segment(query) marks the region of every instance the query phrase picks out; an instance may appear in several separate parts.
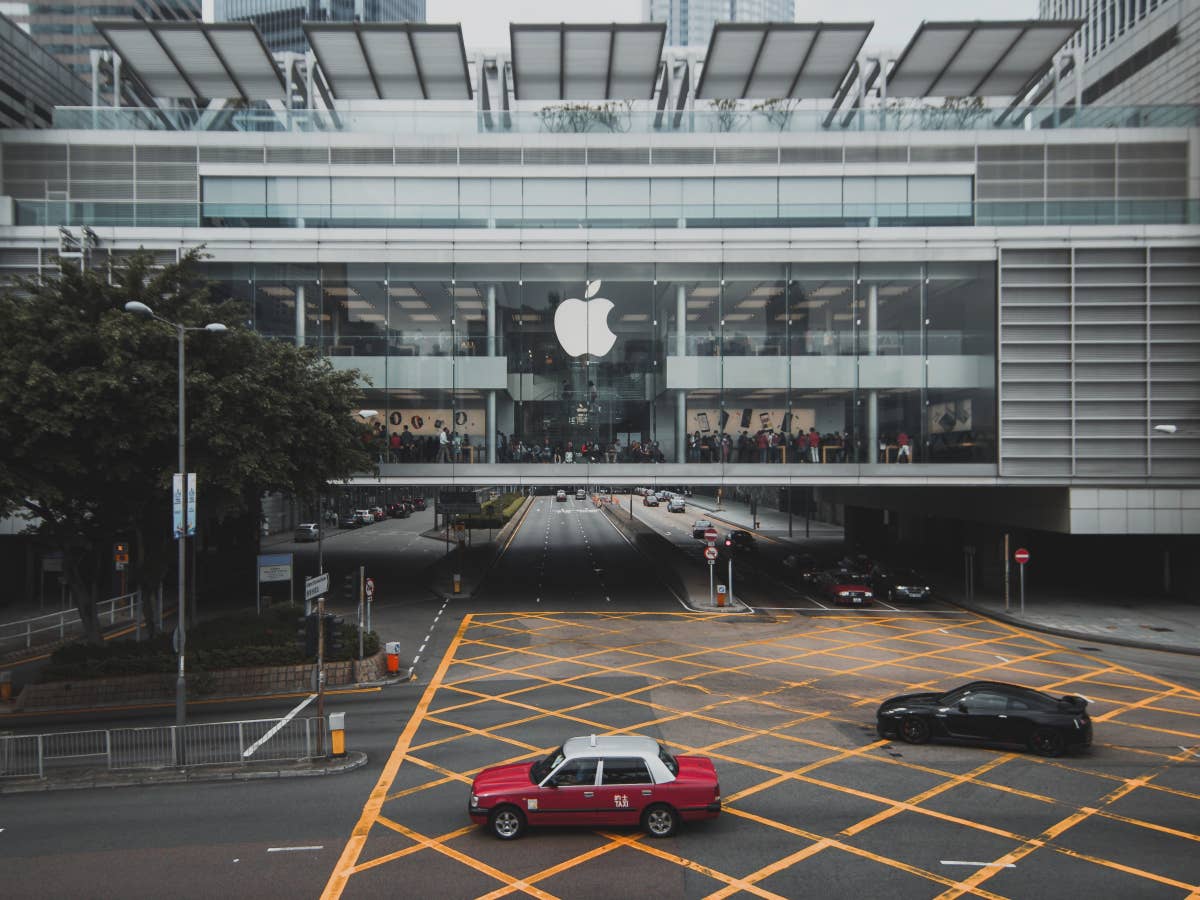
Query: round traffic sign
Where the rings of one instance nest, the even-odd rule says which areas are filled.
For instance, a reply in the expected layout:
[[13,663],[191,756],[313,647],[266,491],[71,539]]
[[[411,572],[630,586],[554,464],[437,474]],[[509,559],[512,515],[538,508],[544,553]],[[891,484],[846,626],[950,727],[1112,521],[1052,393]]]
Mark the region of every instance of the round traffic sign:
[[368,598],[374,597],[375,585],[372,578],[367,578],[365,581],[365,593]]
[[710,561],[715,561],[718,557],[718,550],[714,547],[707,547],[704,552],[705,557]]
[[1030,559],[1030,555],[1027,549],[1023,548],[1020,548],[1015,551],[1014,556],[1015,561],[1019,564],[1022,565],[1026,564]]
[[718,531],[714,528],[709,527],[704,532],[704,540],[710,543],[715,543],[719,536]]

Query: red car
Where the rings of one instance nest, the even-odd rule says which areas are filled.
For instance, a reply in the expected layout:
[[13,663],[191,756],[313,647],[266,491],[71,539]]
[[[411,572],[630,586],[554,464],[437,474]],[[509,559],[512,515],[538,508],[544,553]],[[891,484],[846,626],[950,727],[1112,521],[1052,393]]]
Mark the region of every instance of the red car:
[[867,606],[873,597],[873,593],[869,586],[849,573],[844,571],[825,572],[820,581],[822,593],[836,604],[844,606]]
[[712,761],[704,756],[673,756],[653,738],[625,735],[607,736],[573,737],[540,761],[495,766],[479,772],[472,785],[468,812],[474,823],[487,826],[502,841],[519,838],[529,825],[640,826],[653,837],[666,837],[674,834],[680,822],[710,819],[718,816],[721,806],[719,782]]

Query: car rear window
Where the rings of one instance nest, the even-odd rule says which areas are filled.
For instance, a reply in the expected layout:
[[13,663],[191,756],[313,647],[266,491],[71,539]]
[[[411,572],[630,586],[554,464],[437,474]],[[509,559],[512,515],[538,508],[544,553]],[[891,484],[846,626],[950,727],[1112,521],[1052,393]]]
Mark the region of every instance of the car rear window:
[[602,780],[603,785],[623,785],[653,783],[644,761],[638,758],[613,758],[604,760]]
[[679,767],[677,762],[673,756],[659,743],[659,758],[673,775],[677,776],[679,772]]

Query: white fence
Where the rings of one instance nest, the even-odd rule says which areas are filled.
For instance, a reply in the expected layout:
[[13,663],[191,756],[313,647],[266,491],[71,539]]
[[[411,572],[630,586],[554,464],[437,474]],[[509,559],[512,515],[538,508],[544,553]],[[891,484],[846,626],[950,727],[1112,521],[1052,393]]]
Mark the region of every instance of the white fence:
[[[0,623],[0,653],[50,642],[59,641],[82,630],[78,609],[72,608],[57,612],[22,620]],[[97,614],[101,627],[113,627],[124,622],[140,629],[142,604],[140,590],[97,603]]]
[[320,717],[292,718],[281,725],[282,719],[269,719],[185,725],[51,733],[32,735],[0,736],[0,777],[45,776],[48,772],[83,767],[124,770],[240,764],[268,761],[293,761],[315,758],[324,723]]

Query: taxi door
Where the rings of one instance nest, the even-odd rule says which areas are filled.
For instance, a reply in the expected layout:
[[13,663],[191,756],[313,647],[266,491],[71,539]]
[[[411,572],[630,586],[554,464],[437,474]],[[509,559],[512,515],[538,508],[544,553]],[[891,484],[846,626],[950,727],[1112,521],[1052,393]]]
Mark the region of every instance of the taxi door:
[[530,795],[526,797],[526,816],[531,825],[593,825],[596,808],[596,781],[598,760],[594,758],[577,758],[566,761]]
[[600,784],[596,789],[597,811],[595,822],[602,825],[637,825],[640,821],[642,811],[655,800],[656,787],[644,760],[636,757],[624,758],[607,758],[602,761]]

